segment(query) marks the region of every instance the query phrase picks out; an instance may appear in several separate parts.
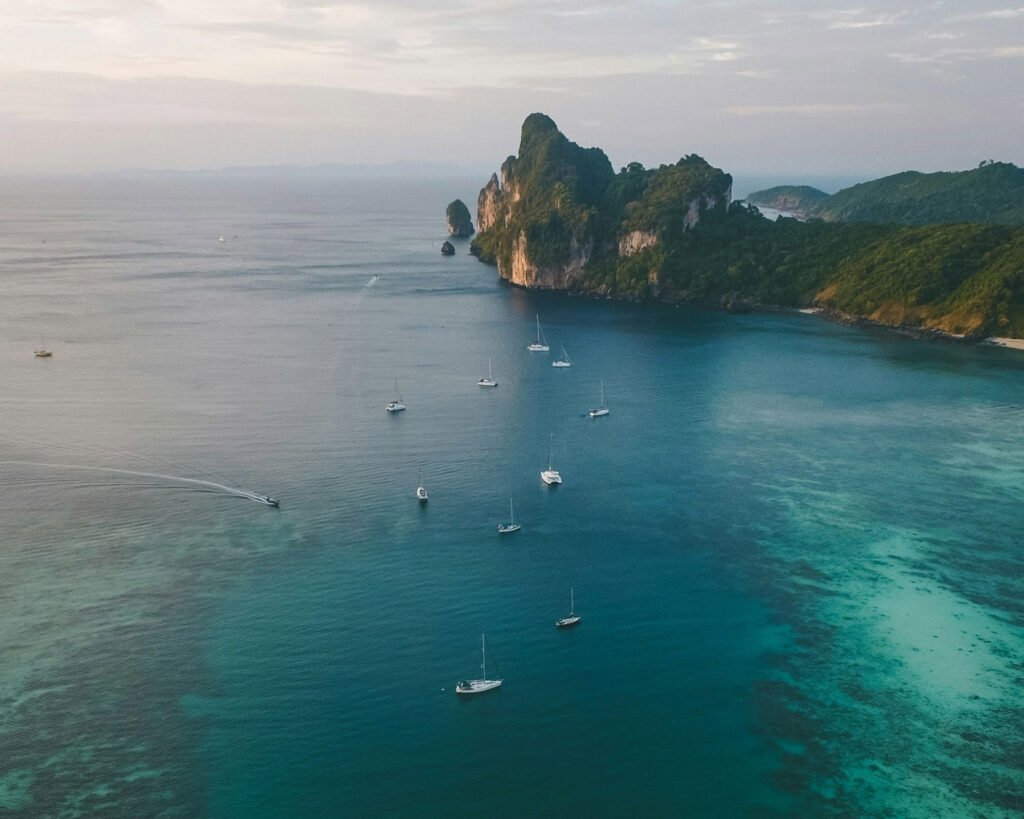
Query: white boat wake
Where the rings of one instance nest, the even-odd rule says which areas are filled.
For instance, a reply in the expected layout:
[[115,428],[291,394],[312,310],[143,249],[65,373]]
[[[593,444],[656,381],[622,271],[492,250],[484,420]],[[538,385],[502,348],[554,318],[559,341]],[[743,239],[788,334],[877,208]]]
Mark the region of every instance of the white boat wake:
[[279,507],[279,502],[272,497],[247,490],[230,486],[207,480],[110,467],[62,463],[23,461],[0,461],[0,465],[37,467],[46,468],[69,469],[144,477],[203,487],[225,494],[250,500],[270,506]]

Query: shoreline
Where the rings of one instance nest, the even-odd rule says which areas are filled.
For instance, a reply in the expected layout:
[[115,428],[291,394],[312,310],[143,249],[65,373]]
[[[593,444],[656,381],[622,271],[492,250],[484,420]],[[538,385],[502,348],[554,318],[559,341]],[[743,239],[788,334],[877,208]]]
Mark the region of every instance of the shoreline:
[[1024,350],[1024,339],[1020,339],[1008,337],[1000,337],[993,336],[982,339],[979,343],[989,346],[994,346],[1019,350]]
[[657,295],[649,295],[645,297],[617,297],[610,294],[580,289],[564,289],[531,287],[513,283],[499,274],[499,280],[509,286],[536,292],[556,292],[575,297],[635,304],[647,301],[670,306],[688,305],[720,312],[739,314],[755,312],[762,313],[792,312],[818,316],[833,323],[865,329],[881,330],[915,340],[921,340],[938,343],[992,346],[1024,351],[1024,339],[1007,337],[985,336],[980,334],[954,334],[943,330],[912,325],[891,325],[824,306],[805,306],[762,304],[748,300],[738,295],[726,295],[717,301],[710,299],[672,299]]

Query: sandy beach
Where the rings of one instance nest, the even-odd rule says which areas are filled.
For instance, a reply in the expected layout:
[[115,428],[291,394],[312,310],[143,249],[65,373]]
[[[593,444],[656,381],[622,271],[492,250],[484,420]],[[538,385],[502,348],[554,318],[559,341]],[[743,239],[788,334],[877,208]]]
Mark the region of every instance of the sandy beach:
[[985,339],[985,343],[1003,347],[1007,347],[1020,350],[1024,350],[1024,339],[1011,338],[1007,337],[990,337]]

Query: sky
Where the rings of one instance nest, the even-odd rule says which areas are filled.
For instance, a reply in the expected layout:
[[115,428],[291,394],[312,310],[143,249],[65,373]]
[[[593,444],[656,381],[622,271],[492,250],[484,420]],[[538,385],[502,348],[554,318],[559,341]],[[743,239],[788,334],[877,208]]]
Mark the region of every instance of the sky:
[[878,176],[903,170],[959,170],[993,159],[1024,164],[1024,4],[1024,0],[947,0],[943,2],[808,0],[606,0],[372,0],[0,0],[0,174],[82,172],[136,167],[190,170],[231,166],[422,161],[495,168],[517,149],[521,121],[534,110],[549,114],[572,141],[603,148],[617,168],[633,160],[656,166],[695,151],[726,171],[743,174]]

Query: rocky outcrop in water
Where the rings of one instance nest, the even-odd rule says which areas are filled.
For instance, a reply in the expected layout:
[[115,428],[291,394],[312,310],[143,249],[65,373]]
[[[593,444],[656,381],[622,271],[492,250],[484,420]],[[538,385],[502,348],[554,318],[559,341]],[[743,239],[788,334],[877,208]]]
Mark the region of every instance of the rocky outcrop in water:
[[447,225],[450,235],[461,238],[466,238],[473,235],[474,229],[469,210],[466,206],[460,199],[456,199],[447,206],[446,213],[446,217]]
[[454,245],[450,242],[445,240],[441,247],[441,253],[447,256],[454,255],[456,251]]

